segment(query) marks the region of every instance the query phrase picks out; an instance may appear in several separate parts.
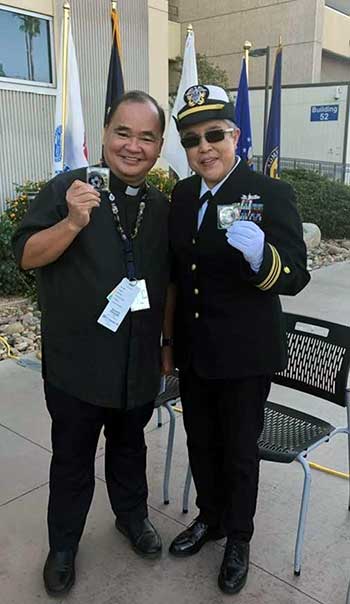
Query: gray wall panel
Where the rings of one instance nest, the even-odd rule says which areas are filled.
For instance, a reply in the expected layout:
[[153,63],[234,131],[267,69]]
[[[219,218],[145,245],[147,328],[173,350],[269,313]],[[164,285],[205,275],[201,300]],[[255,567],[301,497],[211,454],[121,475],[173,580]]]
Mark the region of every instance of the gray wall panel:
[[[0,90],[0,211],[4,208],[5,198],[14,193],[13,182],[21,183],[27,179],[47,178],[50,174],[55,105],[55,97],[31,93]],[[111,43],[110,0],[71,0],[72,29],[77,55],[79,69],[84,118],[90,163],[96,163],[100,157],[103,118],[107,77]],[[124,77],[126,89],[138,88],[147,91],[149,78],[148,55],[148,0],[119,0],[118,4],[121,26]],[[63,0],[56,0],[56,15],[54,21],[55,34],[60,34]]]
[[4,207],[6,198],[14,193],[14,183],[22,184],[27,180],[35,180],[50,177],[53,130],[53,120],[55,101],[55,97],[31,93],[4,90],[0,90],[0,212]]

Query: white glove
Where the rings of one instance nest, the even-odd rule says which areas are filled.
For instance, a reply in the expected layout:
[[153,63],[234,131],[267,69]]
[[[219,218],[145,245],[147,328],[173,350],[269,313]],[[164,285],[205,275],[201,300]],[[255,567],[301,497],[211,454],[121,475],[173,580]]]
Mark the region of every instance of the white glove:
[[229,244],[240,251],[243,255],[245,259],[250,265],[252,270],[256,273],[259,271],[263,258],[265,235],[261,228],[255,223],[251,221],[236,221],[227,229],[226,236]]

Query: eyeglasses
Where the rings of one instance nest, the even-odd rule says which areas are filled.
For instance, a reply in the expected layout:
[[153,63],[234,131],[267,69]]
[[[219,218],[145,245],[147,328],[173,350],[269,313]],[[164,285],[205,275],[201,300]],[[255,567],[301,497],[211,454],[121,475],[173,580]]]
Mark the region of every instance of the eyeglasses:
[[230,132],[234,132],[236,130],[233,128],[229,128],[227,129],[215,129],[206,131],[203,135],[195,134],[190,134],[181,138],[181,142],[182,146],[186,149],[195,147],[199,145],[203,136],[207,142],[212,143],[220,142],[225,139],[225,134]]

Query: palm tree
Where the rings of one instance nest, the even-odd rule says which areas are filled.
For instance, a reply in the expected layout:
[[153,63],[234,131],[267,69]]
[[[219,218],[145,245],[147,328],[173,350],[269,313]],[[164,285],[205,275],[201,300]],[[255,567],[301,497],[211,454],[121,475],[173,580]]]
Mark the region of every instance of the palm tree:
[[28,79],[31,80],[35,80],[34,66],[33,53],[33,38],[40,35],[40,19],[35,17],[25,15],[15,14],[15,16],[23,23],[19,26],[20,31],[24,31],[26,48],[27,59]]

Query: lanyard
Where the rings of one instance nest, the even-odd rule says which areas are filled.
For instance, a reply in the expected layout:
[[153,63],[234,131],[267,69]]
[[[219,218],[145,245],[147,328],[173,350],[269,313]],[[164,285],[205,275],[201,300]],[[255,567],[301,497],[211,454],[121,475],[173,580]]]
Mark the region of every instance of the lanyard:
[[121,238],[126,262],[127,276],[130,281],[136,280],[136,271],[133,247],[133,239],[135,239],[138,234],[143,219],[149,188],[147,184],[146,185],[140,201],[134,229],[130,236],[127,235],[121,223],[120,217],[115,195],[112,193],[109,194],[109,199],[111,204],[112,212],[116,228]]

